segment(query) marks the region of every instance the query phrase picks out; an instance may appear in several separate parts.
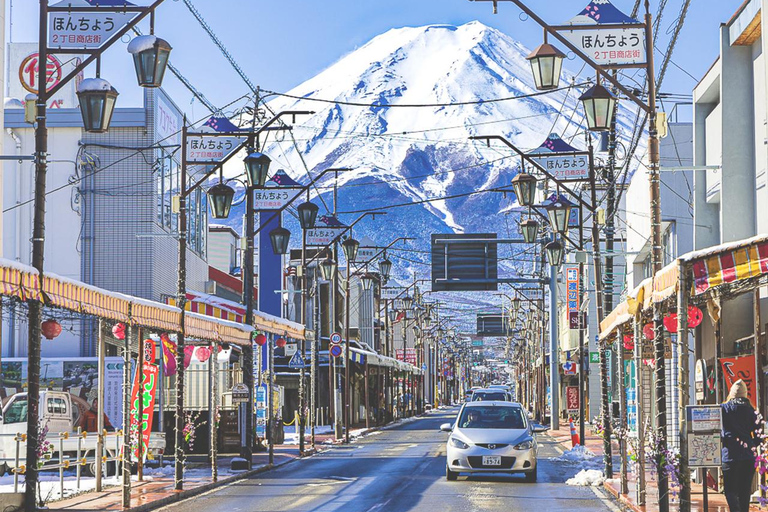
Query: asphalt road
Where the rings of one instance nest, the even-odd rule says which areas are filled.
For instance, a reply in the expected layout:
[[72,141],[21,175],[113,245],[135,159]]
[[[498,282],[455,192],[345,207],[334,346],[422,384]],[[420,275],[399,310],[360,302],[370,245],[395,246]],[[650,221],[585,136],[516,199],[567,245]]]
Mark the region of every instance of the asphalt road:
[[453,420],[455,410],[441,411],[394,428],[375,433],[350,445],[338,446],[327,451],[168,507],[165,511],[251,512],[255,511],[274,512],[364,512],[385,511],[406,512],[498,511],[509,512],[535,511],[558,512],[619,510],[599,490],[565,485],[565,481],[581,469],[579,464],[548,460],[559,455],[551,439],[540,435],[538,484],[524,483],[522,476],[461,476],[458,481],[448,482],[445,478],[445,445],[447,434],[438,431],[439,424]]

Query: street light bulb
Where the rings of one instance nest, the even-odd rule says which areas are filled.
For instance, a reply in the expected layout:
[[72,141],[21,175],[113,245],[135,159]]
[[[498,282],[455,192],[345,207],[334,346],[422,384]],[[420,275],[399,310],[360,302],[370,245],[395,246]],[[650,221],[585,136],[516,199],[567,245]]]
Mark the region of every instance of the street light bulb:
[[383,258],[379,263],[379,270],[382,276],[385,280],[389,278],[391,272],[392,266],[392,262],[387,258],[386,253]]
[[547,43],[543,43],[525,58],[530,62],[535,84],[537,90],[550,90],[558,88],[559,84],[563,61],[566,55],[555,47]]
[[116,100],[119,94],[109,82],[100,78],[89,78],[81,81],[77,90],[77,95],[85,131],[92,133],[103,133],[108,131],[115,106]]
[[569,226],[569,221],[572,209],[574,205],[568,199],[561,195],[553,196],[549,200],[545,207],[549,217],[550,223],[555,231],[555,232],[563,234],[567,233]]
[[253,152],[248,154],[244,160],[246,171],[246,176],[249,187],[264,187],[267,180],[269,167],[272,160],[266,155],[260,152]]
[[214,219],[224,219],[228,218],[235,192],[232,188],[220,182],[207,190],[207,192],[211,209],[211,214]]
[[320,269],[323,280],[328,281],[332,280],[336,271],[337,265],[335,260],[329,256],[320,262]]
[[283,227],[278,227],[270,231],[269,235],[274,255],[283,255],[288,253],[288,248],[291,232]]
[[614,120],[617,98],[606,88],[598,83],[587,91],[579,98],[585,110],[588,128],[592,131],[606,131],[610,129]]
[[362,276],[361,280],[362,286],[364,290],[371,290],[373,287],[373,283],[374,285],[375,278],[372,274],[368,273],[367,273]]
[[297,209],[299,219],[302,229],[307,230],[314,228],[319,208],[317,205],[311,202],[305,202],[298,206]]
[[349,265],[356,260],[358,251],[360,245],[358,241],[352,238],[346,238],[342,243],[342,248],[344,252],[347,263]]
[[520,223],[520,228],[525,242],[530,244],[535,242],[538,236],[539,224],[535,219],[529,218]]
[[533,175],[525,173],[518,173],[512,180],[512,182],[518,202],[522,206],[529,206],[533,205],[535,196],[535,191],[537,180]]
[[562,263],[564,252],[564,248],[561,242],[555,240],[545,245],[545,249],[547,256],[548,262],[551,266],[555,267],[559,267]]
[[154,35],[143,35],[132,39],[127,48],[128,52],[132,54],[139,86],[152,88],[156,88],[161,86],[172,48],[168,42]]

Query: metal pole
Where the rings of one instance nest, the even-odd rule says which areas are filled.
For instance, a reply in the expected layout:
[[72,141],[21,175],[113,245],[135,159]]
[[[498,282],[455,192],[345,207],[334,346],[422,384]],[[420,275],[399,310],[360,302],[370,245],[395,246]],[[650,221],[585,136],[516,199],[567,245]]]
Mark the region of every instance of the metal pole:
[[551,421],[551,428],[555,430],[559,429],[559,401],[560,395],[559,368],[559,357],[557,299],[557,274],[558,270],[556,266],[550,264],[550,278],[549,282],[550,304],[550,366],[550,385],[551,407],[550,415]]
[[[679,368],[679,412],[680,464],[680,477],[679,508],[680,512],[690,512],[691,506],[690,469],[688,464],[687,425],[686,410],[689,400],[689,357],[688,324],[689,283],[685,271],[685,263],[678,262],[678,272],[680,283],[677,299],[678,322],[677,329]],[[706,489],[706,481],[702,483]]]
[[178,224],[178,261],[177,306],[181,309],[180,322],[180,328],[177,338],[175,397],[174,476],[174,489],[178,491],[183,490],[184,454],[184,438],[183,434],[184,424],[184,382],[185,316],[186,294],[186,262],[187,240],[187,172],[186,153],[187,129],[186,118],[184,118],[182,130],[182,159],[180,171],[180,186]]
[[[245,224],[246,234],[246,250],[243,260],[244,265],[243,274],[243,302],[245,309],[244,322],[249,328],[253,327],[254,319],[253,310],[254,255],[255,219],[253,189],[249,186],[246,190],[246,220]],[[242,370],[243,382],[249,391],[249,398],[244,407],[245,413],[245,442],[241,454],[247,461],[248,468],[252,468],[254,430],[253,426],[254,410],[254,350],[252,342],[242,348],[243,366]]]
[[[585,351],[584,340],[586,325],[587,324],[586,311],[579,311],[579,354],[578,358],[579,364],[578,382],[579,388],[579,437],[581,446],[585,446],[585,439],[586,435],[585,430],[586,419],[585,388],[586,379],[585,370]],[[584,276],[584,262],[579,262],[579,305],[583,304],[584,292],[584,285],[585,281]]]
[[132,335],[132,326],[128,324],[124,343],[123,394],[123,444],[122,449],[123,453],[122,470],[122,505],[123,509],[130,508],[131,480],[131,407],[130,401],[131,395],[131,361],[130,342]]
[[105,376],[105,344],[103,331],[104,325],[103,319],[99,318],[98,323],[98,334],[97,338],[98,346],[98,352],[97,373],[98,377],[97,398],[97,442],[95,459],[96,461],[95,467],[96,491],[101,493],[102,487],[102,460],[104,453],[104,398]]
[[217,483],[218,479],[217,457],[218,459],[218,445],[217,441],[218,433],[218,414],[219,410],[218,405],[218,363],[217,344],[211,345],[212,353],[209,359],[209,369],[211,373],[210,386],[210,396],[209,401],[211,405],[211,416],[209,421],[210,427],[211,468],[212,481]]
[[268,460],[270,465],[274,465],[274,442],[275,436],[273,403],[274,391],[274,341],[275,335],[271,335],[268,341],[268,375],[269,379],[268,392],[268,400],[267,398],[268,408],[269,444]]
[[[298,388],[299,410],[298,422],[296,426],[299,437],[299,454],[302,455],[305,450],[305,443],[304,428],[306,419],[305,415],[306,401],[305,379],[306,375],[305,370],[305,364],[302,364],[300,371]],[[301,274],[300,278],[301,284],[301,311],[300,322],[307,325],[307,302],[308,298],[307,289],[306,247],[307,233],[307,229],[302,229],[301,269]],[[306,340],[302,339],[299,344],[300,348],[300,353],[302,360],[306,360]]]
[[[643,383],[643,374],[645,370],[642,358],[642,345],[641,318],[638,316],[633,319],[634,354],[636,371],[636,390],[638,446],[641,447],[645,446],[645,420],[644,403],[645,391]],[[645,454],[645,449],[639,449],[637,455],[638,459],[636,480],[637,478],[637,503],[641,506],[645,505],[646,499]]]
[[318,354],[321,336],[320,335],[321,320],[320,315],[320,300],[321,296],[320,292],[319,271],[318,265],[316,265],[314,271],[315,290],[314,301],[314,321],[313,323],[315,335],[312,341],[311,354],[311,373],[310,377],[311,383],[311,446],[314,451],[316,442],[315,433],[315,429],[317,422],[318,392],[319,381],[318,368]]
[[345,371],[344,416],[345,438],[346,443],[350,443],[350,421],[351,399],[350,395],[351,391],[350,380],[350,354],[351,356],[349,333],[350,325],[350,290],[351,268],[352,262],[347,261],[347,272],[345,290]]
[[[41,282],[43,278],[44,256],[46,177],[48,145],[46,121],[47,85],[47,22],[48,0],[40,0],[39,19],[39,55],[38,80],[39,85],[35,134],[35,192],[32,246],[32,264],[38,272]],[[40,385],[42,302],[30,299],[29,304],[28,343],[28,407],[25,488],[25,502],[28,510],[37,511],[38,463],[39,397]]]
[[617,328],[616,333],[617,354],[618,364],[617,386],[619,395],[620,413],[620,428],[624,434],[619,439],[620,449],[620,482],[622,494],[628,494],[628,481],[627,477],[628,467],[627,444],[628,435],[627,426],[627,408],[624,363],[624,356],[623,333],[621,328]]

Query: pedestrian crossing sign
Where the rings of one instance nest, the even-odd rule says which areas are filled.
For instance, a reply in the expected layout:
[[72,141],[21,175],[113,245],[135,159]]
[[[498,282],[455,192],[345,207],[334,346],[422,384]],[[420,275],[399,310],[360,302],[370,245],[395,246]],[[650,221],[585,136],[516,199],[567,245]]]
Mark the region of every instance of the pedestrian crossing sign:
[[305,367],[305,361],[301,356],[298,350],[289,361],[289,368],[294,369],[300,369]]

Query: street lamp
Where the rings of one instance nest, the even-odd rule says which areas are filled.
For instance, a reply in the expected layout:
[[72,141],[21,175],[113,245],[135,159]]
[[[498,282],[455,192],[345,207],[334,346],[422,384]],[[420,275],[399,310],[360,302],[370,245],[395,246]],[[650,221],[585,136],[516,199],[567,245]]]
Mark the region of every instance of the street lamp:
[[334,275],[336,271],[337,265],[336,261],[330,256],[327,257],[319,263],[321,275],[324,281],[328,281],[332,280]]
[[547,211],[551,224],[555,232],[562,234],[567,233],[570,216],[573,205],[568,199],[561,195],[553,195],[545,206],[545,210]]
[[356,260],[359,247],[359,242],[353,238],[349,237],[342,242],[342,246],[348,266],[351,265],[351,262]]
[[546,42],[546,31],[545,34],[545,42],[525,58],[530,62],[535,83],[536,89],[541,91],[554,89],[558,88],[559,84],[563,61],[565,54],[555,47]]
[[282,227],[278,227],[270,231],[269,235],[274,254],[279,255],[283,255],[288,253],[288,246],[291,234],[290,231]]
[[228,218],[235,192],[232,188],[221,182],[210,188],[207,192],[210,201],[212,217],[216,219],[224,219]]
[[404,309],[410,309],[413,303],[413,299],[408,295],[405,295],[402,299]]
[[379,270],[384,280],[388,280],[390,275],[392,266],[392,262],[390,261],[385,253],[383,259],[379,263]]
[[246,171],[246,176],[249,187],[264,187],[267,180],[268,171],[271,161],[270,157],[260,152],[256,151],[248,154],[244,160]]
[[394,323],[397,319],[398,312],[397,310],[393,308],[394,309],[389,310],[389,319],[391,323]]
[[374,280],[375,282],[375,277],[370,273],[365,273],[361,278],[361,280],[362,286],[364,290],[370,290],[373,288]]
[[579,98],[585,110],[588,127],[590,131],[609,131],[614,120],[617,98],[606,88],[599,83],[589,89]]
[[512,180],[512,184],[514,188],[518,201],[521,206],[531,206],[534,202],[535,190],[537,179],[533,175],[526,173],[518,173]]
[[172,48],[168,42],[154,35],[144,35],[133,38],[127,48],[128,52],[132,54],[139,86],[154,88],[161,86],[168,61],[170,52]]
[[308,201],[298,206],[297,209],[299,219],[302,229],[306,230],[314,228],[319,208],[317,205]]
[[562,262],[564,253],[564,247],[562,243],[556,240],[555,240],[545,245],[545,249],[547,256],[548,262],[551,266],[556,268],[560,266]]
[[538,234],[539,224],[536,220],[532,218],[528,218],[520,223],[520,228],[525,242],[530,244],[535,242]]
[[92,133],[103,133],[108,131],[117,98],[119,94],[115,88],[106,80],[99,78],[89,78],[81,81],[77,89],[77,94],[85,131]]

